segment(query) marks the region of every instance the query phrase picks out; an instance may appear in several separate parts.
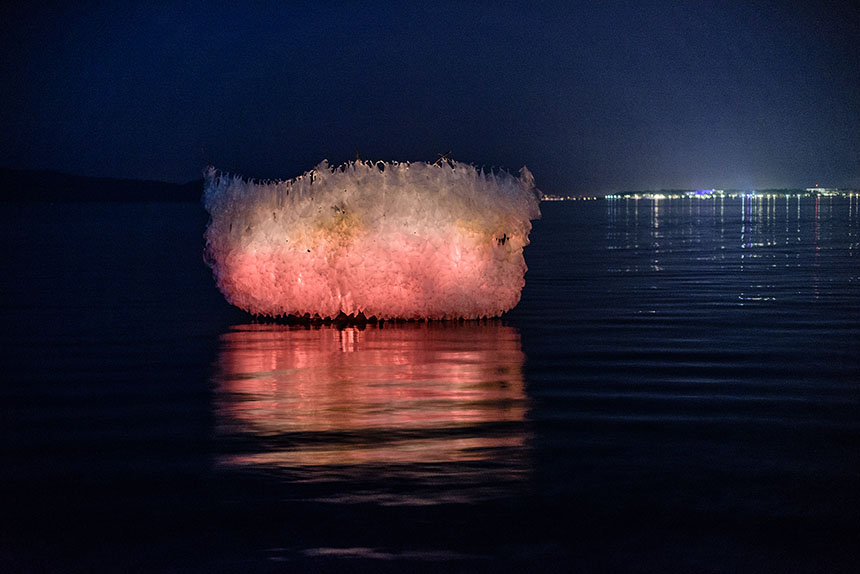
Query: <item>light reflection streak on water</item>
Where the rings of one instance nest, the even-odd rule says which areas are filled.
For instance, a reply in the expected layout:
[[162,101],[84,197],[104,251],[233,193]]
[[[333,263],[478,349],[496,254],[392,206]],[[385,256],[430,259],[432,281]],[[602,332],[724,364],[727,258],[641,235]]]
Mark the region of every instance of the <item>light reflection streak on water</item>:
[[[698,199],[643,200],[616,198],[607,200],[607,248],[614,254],[606,271],[617,277],[627,275],[642,299],[662,293],[660,304],[666,305],[667,289],[679,298],[695,298],[715,304],[734,304],[771,303],[777,300],[804,301],[843,296],[840,285],[860,283],[857,268],[839,253],[854,254],[859,226],[855,197],[784,197],[753,195],[698,200]],[[706,207],[708,201],[719,202],[710,209]],[[650,263],[648,267],[641,266],[643,261]]]
[[[223,334],[215,381],[219,435],[242,444],[220,460],[227,467],[265,467],[286,470],[295,480],[312,480],[337,467],[340,479],[349,479],[349,468],[373,467],[380,477],[405,472],[422,475],[421,465],[434,465],[437,480],[444,476],[444,465],[471,464],[489,471],[494,481],[515,480],[522,475],[527,438],[524,428],[527,405],[522,372],[524,358],[517,330],[497,322],[455,324],[425,323],[339,329],[332,327],[310,328],[275,325],[242,325]],[[474,480],[461,467],[455,481]]]

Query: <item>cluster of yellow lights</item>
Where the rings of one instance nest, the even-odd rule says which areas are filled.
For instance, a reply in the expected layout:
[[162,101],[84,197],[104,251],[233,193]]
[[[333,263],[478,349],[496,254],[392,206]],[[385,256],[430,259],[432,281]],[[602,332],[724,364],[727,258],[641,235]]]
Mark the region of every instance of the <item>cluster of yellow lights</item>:
[[774,193],[760,192],[755,190],[739,192],[726,192],[722,190],[715,190],[709,193],[697,194],[687,192],[678,194],[652,193],[617,194],[606,195],[604,199],[630,199],[637,200],[641,199],[652,200],[675,199],[719,199],[727,197],[733,199],[737,198],[760,199],[813,197],[851,197],[860,196],[856,190],[831,190],[805,191],[800,191],[785,193]]
[[747,191],[728,191],[715,189],[698,192],[689,191],[678,193],[669,193],[653,192],[610,194],[601,197],[597,196],[585,197],[544,195],[541,201],[590,201],[602,199],[632,199],[636,200],[643,199],[649,200],[682,199],[744,198],[759,199],[765,198],[834,197],[851,197],[860,196],[858,190],[847,190],[828,188],[808,188],[804,190],[796,190],[792,192],[780,193],[770,193],[753,190]]

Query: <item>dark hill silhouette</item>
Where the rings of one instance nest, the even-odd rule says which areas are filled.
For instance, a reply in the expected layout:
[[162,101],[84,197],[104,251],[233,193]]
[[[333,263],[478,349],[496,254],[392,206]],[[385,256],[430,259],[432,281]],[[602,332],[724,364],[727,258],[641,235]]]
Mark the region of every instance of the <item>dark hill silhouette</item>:
[[199,201],[202,195],[203,187],[203,178],[183,184],[174,184],[166,182],[77,176],[46,170],[20,170],[0,168],[0,201],[17,203],[34,202],[69,202],[92,201],[125,202],[158,201]]

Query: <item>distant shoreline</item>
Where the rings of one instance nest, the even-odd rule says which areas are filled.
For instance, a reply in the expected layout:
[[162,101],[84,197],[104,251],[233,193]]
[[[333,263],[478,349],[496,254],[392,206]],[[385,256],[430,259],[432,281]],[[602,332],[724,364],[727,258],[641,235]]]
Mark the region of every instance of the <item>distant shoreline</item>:
[[48,170],[21,170],[0,168],[0,202],[9,203],[56,202],[60,203],[75,202],[198,202],[202,196],[203,180],[201,179],[182,184],[153,181],[77,176]]
[[804,197],[852,197],[860,195],[860,191],[848,188],[817,188],[777,189],[743,190],[649,190],[624,192],[587,197],[577,196],[561,196],[545,194],[541,201],[565,201],[611,199],[657,200],[670,199],[691,199],[736,198],[740,197],[753,198]]
[[[59,203],[84,202],[200,202],[203,191],[203,178],[180,184],[158,181],[92,177],[67,174],[51,170],[25,170],[0,168],[0,203],[35,203],[42,202]],[[604,199],[702,199],[728,197],[848,197],[860,195],[860,190],[845,188],[798,188],[794,189],[729,190],[646,190],[584,196],[566,196],[545,194],[541,201],[584,201]]]

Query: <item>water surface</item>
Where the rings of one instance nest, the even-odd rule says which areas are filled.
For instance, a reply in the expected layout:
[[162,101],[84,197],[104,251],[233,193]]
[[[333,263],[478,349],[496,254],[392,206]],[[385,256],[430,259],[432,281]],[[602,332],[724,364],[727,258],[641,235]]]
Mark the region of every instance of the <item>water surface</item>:
[[522,303],[502,319],[482,322],[305,327],[256,323],[224,302],[201,258],[205,213],[195,204],[4,204],[0,234],[6,247],[0,307],[3,380],[0,384],[3,508],[0,524],[0,562],[5,570],[355,570],[374,571],[523,570],[662,572],[857,571],[860,484],[860,264],[860,198],[756,198],[697,200],[621,200],[545,203],[525,255],[529,266]]

